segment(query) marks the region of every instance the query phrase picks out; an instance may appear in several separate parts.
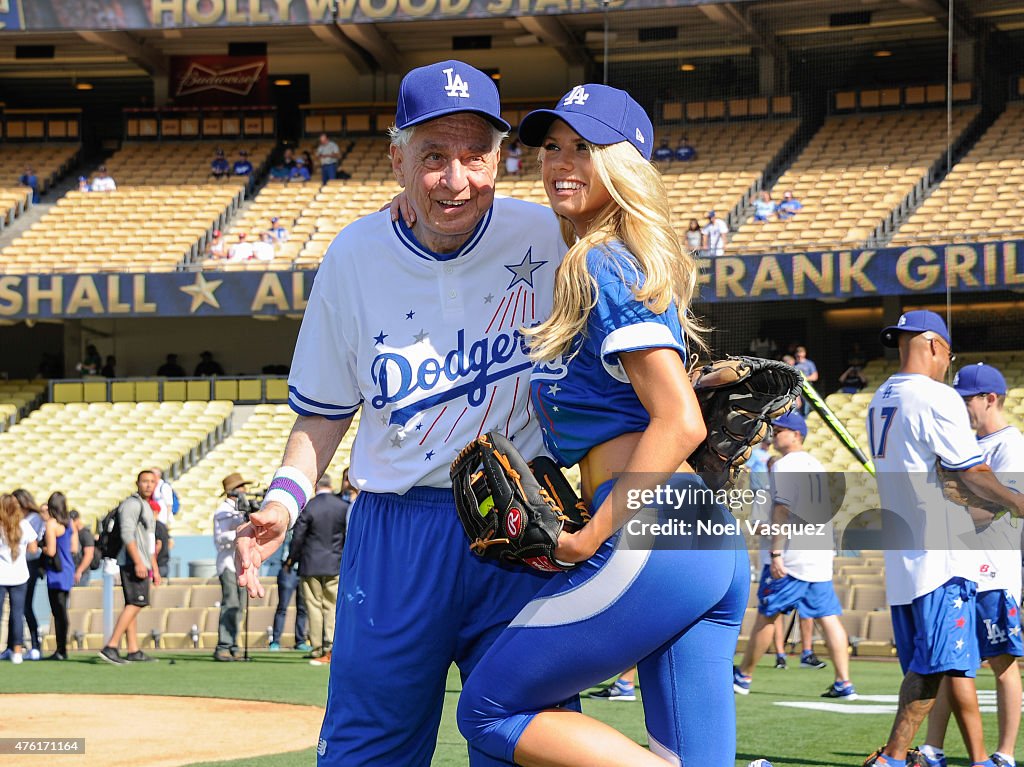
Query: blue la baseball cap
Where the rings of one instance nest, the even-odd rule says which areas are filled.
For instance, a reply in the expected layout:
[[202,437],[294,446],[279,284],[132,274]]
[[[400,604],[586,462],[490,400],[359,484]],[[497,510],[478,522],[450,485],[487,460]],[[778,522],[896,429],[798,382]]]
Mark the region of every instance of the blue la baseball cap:
[[902,332],[913,333],[934,332],[945,341],[947,345],[951,346],[950,336],[945,322],[940,315],[928,310],[914,310],[903,314],[896,325],[885,328],[882,332],[880,338],[883,345],[887,347],[894,348],[898,346],[898,334]]
[[1007,386],[1004,376],[996,367],[982,363],[962,367],[953,380],[953,387],[963,398],[982,394],[992,393],[1004,396],[1007,392]]
[[804,417],[798,412],[794,410],[784,414],[771,422],[774,428],[791,430],[800,433],[803,438],[807,438],[808,428]]
[[410,70],[400,83],[396,113],[396,127],[402,129],[450,114],[468,112],[480,115],[501,131],[509,131],[511,126],[501,118],[500,101],[497,88],[490,77],[476,68],[458,60],[449,60]]
[[525,117],[519,127],[519,139],[528,146],[540,146],[553,120],[562,119],[582,138],[595,145],[610,145],[625,141],[633,145],[645,159],[650,160],[653,149],[653,124],[644,109],[626,92],[612,87],[598,84],[585,84],[576,86],[561,98],[553,109],[534,110]]

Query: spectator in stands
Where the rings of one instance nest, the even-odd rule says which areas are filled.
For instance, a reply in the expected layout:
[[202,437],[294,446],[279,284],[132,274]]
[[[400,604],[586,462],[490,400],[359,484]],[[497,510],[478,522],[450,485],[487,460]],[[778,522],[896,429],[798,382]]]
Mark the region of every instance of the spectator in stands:
[[284,148],[283,155],[282,165],[290,172],[292,168],[294,168],[296,164],[296,160],[293,148]]
[[859,392],[865,388],[869,382],[863,375],[863,371],[861,367],[856,365],[851,365],[842,373],[838,379],[841,385],[840,391],[843,393],[854,394]]
[[266,262],[274,260],[276,240],[270,231],[262,231],[257,241],[253,243],[253,259]]
[[49,498],[45,506],[41,510],[45,525],[43,553],[47,558],[46,579],[56,642],[56,651],[45,660],[63,661],[67,659],[68,617],[68,598],[74,583],[75,573],[74,556],[78,548],[78,541],[68,512],[66,498],[61,492],[54,492]]
[[687,231],[686,229],[685,237],[687,249],[695,253],[699,253],[703,245],[703,235],[701,228],[697,219],[691,219]]
[[333,643],[339,574],[347,522],[349,503],[333,494],[330,475],[324,474],[317,482],[315,495],[300,512],[294,527],[294,534],[286,566],[298,561],[303,594],[306,603],[310,628],[310,641],[313,647],[311,665],[329,665]]
[[89,527],[85,524],[77,510],[72,510],[69,514],[72,526],[78,539],[78,550],[73,559],[75,567],[74,574],[74,586],[88,586],[96,551],[95,539]]
[[283,163],[278,163],[271,167],[269,174],[270,181],[282,181],[286,182],[288,179],[290,171]]
[[295,165],[290,171],[288,181],[291,182],[308,182],[311,178],[310,171],[306,164],[306,161],[301,157],[295,159]]
[[40,200],[39,185],[39,180],[32,166],[26,166],[24,172],[19,178],[19,185],[28,187],[32,193],[32,198],[31,200],[33,204],[38,204]]
[[211,351],[203,351],[200,356],[200,361],[197,365],[194,372],[194,376],[198,377],[221,376],[225,374],[223,367],[214,358]]
[[155,549],[157,572],[159,573],[161,580],[165,581],[169,576],[169,559],[170,553],[174,546],[174,542],[169,533],[168,526],[158,520],[155,523]]
[[222,259],[226,257],[226,251],[221,230],[214,230],[210,241],[207,247],[207,256],[214,259]]
[[228,177],[231,172],[231,167],[225,156],[224,151],[219,148],[215,151],[215,156],[210,165],[210,175],[217,180],[222,180]]
[[151,498],[157,505],[154,512],[158,521],[162,522],[169,527],[172,523],[173,518],[179,511],[178,497],[170,483],[164,479],[163,468],[156,466],[150,469],[158,481]]
[[[137,491],[120,503],[118,513],[122,547],[117,556],[125,605],[106,644],[99,654],[102,659],[115,665],[123,665],[130,662],[144,662],[156,660],[141,651],[138,643],[137,618],[140,611],[150,603],[150,583],[159,588],[161,580],[155,554],[155,516],[149,502],[157,485],[157,477],[148,468],[137,475]],[[122,657],[118,649],[122,635],[125,639],[127,654]]]
[[83,360],[76,365],[76,371],[83,376],[93,376],[98,375],[102,366],[102,359],[95,345],[93,344],[87,344]]
[[674,157],[674,153],[667,138],[663,138],[661,141],[660,146],[655,149],[653,153],[653,158],[655,162],[668,162],[672,161]]
[[281,243],[287,242],[290,236],[287,228],[279,217],[275,216],[270,219],[271,226],[269,230],[276,242]]
[[213,515],[213,536],[217,554],[217,569],[222,592],[220,611],[218,642],[213,656],[216,661],[227,662],[237,660],[240,655],[238,641],[242,612],[245,606],[245,589],[237,585],[234,557],[234,544],[237,528],[245,522],[244,508],[240,510],[240,501],[244,500],[246,490],[251,483],[243,479],[240,473],[231,473],[222,480],[224,499]]
[[157,369],[156,374],[159,377],[183,377],[186,375],[185,371],[178,362],[178,358],[176,354],[168,354],[164,363]]
[[777,349],[776,342],[772,339],[767,337],[761,338],[759,337],[752,340],[749,349],[752,356],[768,359],[774,359],[777,353]]
[[[40,566],[45,530],[45,522],[33,497],[27,490],[18,488],[12,494],[18,502],[24,518],[34,530],[34,538],[39,544],[35,551],[29,550],[26,558],[29,574],[26,591],[24,616],[29,629],[29,650],[27,658],[34,661],[41,660],[41,643],[38,627],[38,623],[33,606],[35,589],[44,576]],[[7,649],[13,652],[12,639],[15,633],[10,623],[11,617],[9,613],[8,638]]]
[[[795,350],[795,361],[792,366],[802,373],[804,377],[809,383],[813,384],[819,380],[819,374],[817,368],[814,362],[807,357],[807,352],[805,346],[797,346]],[[811,408],[809,400],[802,398],[798,407],[802,415],[806,416],[810,411]]]
[[252,259],[254,254],[252,244],[247,241],[247,232],[238,232],[238,241],[229,248],[227,257],[229,261],[246,261]]
[[319,138],[319,144],[316,151],[320,166],[322,183],[326,184],[328,181],[336,179],[341,155],[340,149],[336,143],[330,139],[326,133],[322,133]]
[[116,357],[112,355],[108,355],[104,364],[99,374],[108,378],[116,378]]
[[20,504],[13,495],[1,494],[0,499],[0,613],[6,596],[9,598],[8,641],[9,649],[4,651],[0,658],[11,660],[15,665],[23,662],[24,640],[25,602],[30,572],[27,554],[39,552],[34,529],[22,514]]
[[93,192],[107,192],[116,190],[116,184],[113,178],[108,175],[106,165],[101,165],[97,170],[92,182],[90,189]]
[[288,532],[282,552],[282,563],[277,576],[278,592],[277,590],[278,603],[273,622],[271,639],[268,649],[272,651],[279,651],[289,604],[294,594],[296,602],[295,633],[295,649],[304,652],[311,652],[312,646],[308,641],[308,617],[305,602],[300,585],[300,579],[296,571],[297,563],[289,557],[293,530]]
[[232,169],[233,174],[236,176],[246,176],[251,177],[254,170],[253,166],[248,158],[248,152],[245,150],[239,150],[239,159],[234,162]]
[[684,136],[675,150],[675,160],[682,162],[688,162],[696,159],[697,153],[694,147],[689,144],[688,137]]
[[91,188],[87,177],[81,175],[78,179],[78,192],[90,192]]
[[716,217],[716,213],[713,209],[707,213],[708,222],[701,230],[703,235],[702,246],[705,257],[712,257],[724,255],[728,239],[729,230],[728,225]]
[[787,190],[784,193],[782,202],[778,204],[777,211],[777,216],[779,220],[787,220],[792,218],[803,207],[799,200],[795,198],[792,191]]
[[768,222],[777,212],[777,205],[771,198],[770,192],[762,189],[754,203],[754,216],[753,220],[759,222]]
[[507,175],[518,177],[520,175],[522,166],[522,156],[523,152],[520,143],[518,139],[512,141],[506,151],[505,169]]

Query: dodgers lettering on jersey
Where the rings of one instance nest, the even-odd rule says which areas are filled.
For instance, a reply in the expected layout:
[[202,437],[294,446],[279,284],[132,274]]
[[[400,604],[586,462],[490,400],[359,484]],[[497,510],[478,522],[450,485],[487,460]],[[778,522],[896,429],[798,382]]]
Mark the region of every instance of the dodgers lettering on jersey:
[[[831,521],[831,498],[827,471],[818,460],[805,451],[795,451],[781,457],[774,464],[769,475],[773,504],[788,507],[791,515],[790,522],[796,523],[821,524],[820,534],[795,536],[787,540],[784,548],[783,563],[789,575],[802,581],[813,582],[831,581],[833,574],[833,527]],[[771,544],[771,538],[761,540],[768,548]]]
[[584,335],[574,340],[570,353],[552,361],[536,364],[530,378],[531,394],[543,430],[546,447],[563,466],[573,466],[593,447],[623,433],[643,431],[649,423],[649,415],[639,400],[618,357],[621,352],[660,347],[676,349],[685,361],[686,351],[675,303],[670,304],[663,314],[656,314],[635,298],[631,287],[642,283],[635,261],[620,243],[592,248],[587,255],[587,270],[597,283],[596,302],[590,313]]
[[[977,580],[979,592],[999,589],[1007,591],[1016,598],[1020,598],[1022,586],[1021,559],[1021,522],[1008,514],[993,522],[980,536],[985,546],[981,554]],[[1016,427],[1009,426],[978,439],[978,444],[984,455],[985,461],[1004,485],[1018,492],[1024,490],[1021,484],[1024,480],[1024,436]]]
[[510,437],[527,458],[542,453],[541,437],[529,402],[528,376],[531,364],[520,328],[543,321],[550,313],[554,273],[565,251],[555,216],[546,207],[508,198],[496,198],[493,207],[458,253],[437,257],[418,244],[408,231],[385,212],[368,216],[346,227],[332,243],[317,274],[296,345],[289,383],[290,405],[297,413],[343,420],[363,408],[351,455],[352,476],[359,490],[402,493],[414,486],[449,487],[449,464],[468,442],[495,428]]
[[919,374],[895,374],[885,381],[872,398],[868,414],[868,436],[876,470],[876,477],[882,508],[888,511],[890,523],[897,518],[902,521],[885,530],[888,540],[907,542],[902,549],[885,551],[887,599],[890,605],[908,604],[918,597],[933,591],[954,576],[974,581],[977,577],[977,555],[969,549],[974,537],[974,525],[966,510],[946,500],[936,473],[936,459],[949,469],[963,470],[983,462],[961,397],[950,387]]

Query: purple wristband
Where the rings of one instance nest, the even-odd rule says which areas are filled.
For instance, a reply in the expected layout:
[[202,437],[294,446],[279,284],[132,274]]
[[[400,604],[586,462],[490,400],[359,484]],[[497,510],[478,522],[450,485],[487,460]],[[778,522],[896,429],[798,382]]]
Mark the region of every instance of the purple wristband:
[[278,476],[274,478],[269,487],[267,492],[277,489],[284,491],[294,498],[300,511],[306,504],[307,499],[303,490],[299,484],[290,478]]

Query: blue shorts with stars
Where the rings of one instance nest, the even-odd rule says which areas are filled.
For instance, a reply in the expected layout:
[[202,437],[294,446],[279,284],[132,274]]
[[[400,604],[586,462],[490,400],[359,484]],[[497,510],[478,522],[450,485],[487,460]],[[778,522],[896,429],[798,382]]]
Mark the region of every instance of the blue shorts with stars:
[[1005,590],[995,589],[978,593],[976,608],[976,625],[981,658],[986,659],[1005,654],[1018,657],[1024,656],[1024,642],[1022,642],[1022,626],[1018,603],[1011,593]]
[[957,676],[974,677],[980,662],[978,639],[975,629],[977,583],[956,576],[933,591],[914,599],[911,604],[891,606],[894,640],[904,675],[910,671],[925,675],[945,673]]

